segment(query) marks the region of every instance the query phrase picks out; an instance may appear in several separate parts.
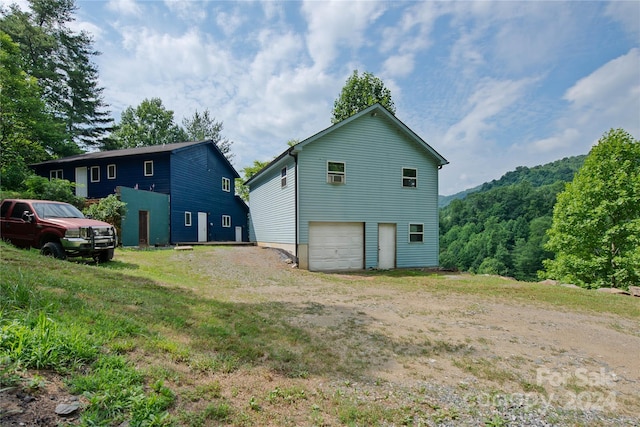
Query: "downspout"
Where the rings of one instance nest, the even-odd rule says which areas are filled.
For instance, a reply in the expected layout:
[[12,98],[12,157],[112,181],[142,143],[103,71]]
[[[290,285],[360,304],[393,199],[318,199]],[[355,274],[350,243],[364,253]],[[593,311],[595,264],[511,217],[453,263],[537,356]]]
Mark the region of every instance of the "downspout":
[[297,154],[293,154],[293,148],[287,153],[294,158],[295,164],[294,172],[295,180],[294,194],[295,216],[295,261],[299,266],[299,255],[298,251],[299,239],[298,211],[298,159]]

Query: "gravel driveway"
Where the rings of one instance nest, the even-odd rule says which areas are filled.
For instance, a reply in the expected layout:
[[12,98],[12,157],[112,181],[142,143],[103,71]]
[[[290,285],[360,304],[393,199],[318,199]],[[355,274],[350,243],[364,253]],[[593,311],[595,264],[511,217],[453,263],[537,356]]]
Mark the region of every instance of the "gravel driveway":
[[[505,422],[511,425],[552,425],[565,424],[640,425],[640,322],[613,315],[588,314],[559,309],[547,304],[462,294],[431,291],[426,280],[424,286],[410,284],[387,283],[383,277],[364,274],[320,274],[294,269],[278,251],[253,247],[216,249],[213,255],[202,258],[199,252],[181,254],[215,277],[224,267],[226,286],[214,288],[218,296],[236,302],[266,301],[284,303],[291,309],[290,323],[307,331],[318,339],[331,342],[342,358],[356,358],[366,369],[361,381],[345,382],[341,379],[307,379],[303,384],[325,389],[326,394],[339,392],[363,402],[382,402],[400,407],[410,405],[430,406],[433,416],[421,423],[444,425],[478,425]],[[463,280],[465,275],[439,275],[434,280],[445,281]],[[267,391],[274,384],[264,384]]]

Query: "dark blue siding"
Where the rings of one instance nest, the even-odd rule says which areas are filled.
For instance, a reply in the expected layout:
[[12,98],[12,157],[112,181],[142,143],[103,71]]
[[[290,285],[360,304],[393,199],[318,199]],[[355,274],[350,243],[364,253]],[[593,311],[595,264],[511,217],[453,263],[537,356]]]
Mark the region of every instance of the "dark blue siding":
[[[243,226],[243,239],[248,239],[247,232],[247,208],[234,195],[234,180],[237,175],[235,171],[211,144],[191,147],[173,152],[171,159],[171,174],[172,178],[171,187],[171,218],[172,242],[197,242],[198,220],[198,212],[207,212],[207,241],[235,241],[235,226]],[[184,216],[185,210],[192,213],[192,226],[185,226]],[[230,192],[222,191],[222,177],[230,179]],[[231,227],[222,227],[222,215],[229,215],[231,219]]]
[[[235,241],[235,226],[243,227],[243,240],[248,241],[247,219],[248,207],[239,198],[235,197],[235,178],[239,176],[235,170],[211,142],[183,147],[172,151],[106,158],[74,160],[57,164],[34,165],[34,169],[38,175],[49,178],[51,170],[63,169],[63,178],[75,183],[75,168],[80,167],[87,167],[87,186],[88,198],[102,198],[115,193],[118,186],[166,194],[170,195],[170,217],[171,243],[184,242],[196,242],[198,238],[198,212],[207,212],[207,241]],[[154,176],[144,176],[144,161],[154,161]],[[91,183],[91,166],[100,166],[100,181]],[[107,179],[107,167],[112,164],[116,165],[116,179]],[[222,177],[230,179],[230,192],[222,191]],[[222,215],[229,215],[231,219],[230,227],[222,227]],[[192,212],[192,226],[185,226],[185,212]]]
[[[87,167],[87,184],[88,198],[103,198],[114,193],[118,186],[134,188],[166,194],[170,194],[169,153],[150,154],[150,155],[88,160],[70,163],[62,167],[54,165],[41,165],[34,168],[38,175],[49,178],[51,170],[63,169],[63,178],[75,183],[75,168],[80,167]],[[154,161],[154,176],[144,176],[144,161]],[[91,183],[91,169],[97,165],[100,169],[100,181]],[[107,167],[111,164],[116,164],[116,179],[107,179]]]

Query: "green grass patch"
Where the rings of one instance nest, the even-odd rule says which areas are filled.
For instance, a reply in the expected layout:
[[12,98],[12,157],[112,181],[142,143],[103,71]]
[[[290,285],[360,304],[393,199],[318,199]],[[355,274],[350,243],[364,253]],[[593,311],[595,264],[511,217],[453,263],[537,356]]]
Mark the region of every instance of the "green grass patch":
[[640,319],[640,306],[634,298],[625,297],[579,288],[570,288],[554,285],[526,282],[521,282],[496,276],[490,276],[466,274],[455,275],[453,279],[444,274],[418,270],[369,271],[349,274],[355,279],[362,276],[364,286],[367,278],[375,277],[376,283],[394,284],[407,289],[426,289],[435,293],[455,293],[467,295],[476,295],[485,298],[490,297],[499,300],[519,301],[528,304],[543,304],[581,312],[594,313],[609,313],[632,319]]
[[[584,290],[515,282],[494,277],[464,276],[453,279],[420,270],[358,273],[345,276],[282,270],[257,279],[249,266],[235,270],[223,265],[208,269],[207,264],[222,262],[214,256],[227,248],[196,248],[186,253],[167,250],[117,251],[115,262],[100,264],[56,260],[0,243],[0,380],[4,386],[20,384],[25,388],[41,388],[38,376],[25,376],[25,369],[46,369],[65,374],[70,392],[84,395],[89,403],[78,419],[79,425],[184,425],[199,426],[224,424],[253,425],[282,422],[267,411],[307,410],[307,422],[350,425],[411,425],[413,419],[449,422],[458,416],[454,411],[428,412],[369,403],[338,394],[333,398],[322,398],[319,391],[301,386],[303,379],[314,376],[358,380],[371,369],[370,359],[359,355],[373,350],[381,361],[395,353],[401,357],[450,356],[461,370],[498,383],[520,383],[524,391],[541,391],[509,372],[495,367],[487,360],[468,357],[477,351],[468,343],[420,336],[409,339],[391,336],[371,328],[371,323],[364,311],[355,312],[345,321],[314,329],[294,326],[301,317],[331,316],[335,308],[311,301],[297,306],[275,301],[260,295],[227,298],[238,288],[245,289],[258,279],[274,286],[308,278],[325,284],[337,283],[337,292],[357,295],[359,287],[378,286],[403,292],[426,289],[434,294],[458,293],[586,312],[612,313],[628,319],[640,318],[640,308],[634,299]],[[220,379],[236,373],[241,378],[251,378],[256,368],[278,379],[274,385],[251,394],[245,390],[225,390]],[[472,317],[483,308],[473,304],[463,312]],[[490,345],[490,341],[478,339],[479,344]],[[230,271],[229,276],[212,272]]]

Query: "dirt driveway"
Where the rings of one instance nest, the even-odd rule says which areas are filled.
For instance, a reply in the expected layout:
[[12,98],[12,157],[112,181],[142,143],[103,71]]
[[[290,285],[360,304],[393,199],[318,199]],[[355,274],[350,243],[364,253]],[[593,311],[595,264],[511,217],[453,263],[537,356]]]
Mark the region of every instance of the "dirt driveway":
[[[590,314],[555,308],[550,304],[491,295],[442,292],[443,285],[467,280],[469,276],[446,274],[416,279],[408,273],[405,280],[399,275],[341,274],[318,274],[292,268],[277,251],[258,248],[228,248],[215,251],[215,257],[200,258],[198,252],[180,254],[214,277],[226,265],[228,273],[224,280],[232,286],[211,288],[220,297],[236,302],[268,301],[285,303],[291,310],[290,323],[333,345],[344,358],[357,359],[366,369],[362,384],[330,384],[364,402],[396,401],[397,405],[429,405],[437,415],[431,422],[476,425],[490,422],[492,414],[512,425],[543,425],[566,424],[570,419],[577,424],[640,425],[640,322],[615,315]],[[588,292],[584,290],[563,289],[567,292]]]

